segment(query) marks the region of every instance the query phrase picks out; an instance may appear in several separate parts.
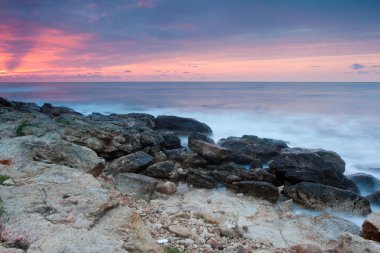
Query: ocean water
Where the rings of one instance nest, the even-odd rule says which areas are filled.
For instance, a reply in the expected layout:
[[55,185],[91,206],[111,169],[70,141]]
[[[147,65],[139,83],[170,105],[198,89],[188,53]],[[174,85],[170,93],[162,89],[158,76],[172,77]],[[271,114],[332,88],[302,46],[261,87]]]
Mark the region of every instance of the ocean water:
[[380,83],[243,83],[227,82],[183,83],[179,82],[165,83],[104,83],[0,83],[0,95],[12,100],[34,102],[40,105],[46,102],[70,107],[85,114],[96,112],[107,114],[114,113],[145,112],[156,116],[161,114],[191,117],[207,123],[213,130],[213,137],[216,141],[224,137],[248,134],[284,140],[292,147],[321,148],[338,152],[346,162],[346,174],[351,174],[359,171],[369,173],[380,179]]

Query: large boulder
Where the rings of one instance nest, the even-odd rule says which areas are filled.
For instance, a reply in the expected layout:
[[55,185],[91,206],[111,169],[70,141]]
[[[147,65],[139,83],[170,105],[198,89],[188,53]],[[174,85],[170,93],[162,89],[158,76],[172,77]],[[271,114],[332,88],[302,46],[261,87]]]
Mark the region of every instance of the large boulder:
[[380,242],[380,211],[377,212],[373,213],[372,213],[367,217],[362,225],[362,233],[364,238],[379,242]]
[[239,193],[242,193],[256,197],[268,200],[268,201],[275,202],[278,200],[279,196],[279,192],[277,187],[272,184],[268,182],[256,181],[242,181],[238,182],[234,182],[230,188]]
[[376,242],[369,240],[367,240],[357,235],[352,234],[347,232],[342,234],[339,241],[338,247],[336,248],[336,252],[339,253],[357,253],[361,252],[370,253],[376,253],[380,252],[380,244]]
[[156,128],[159,129],[172,130],[172,131],[189,133],[190,132],[208,133],[212,133],[212,131],[210,127],[204,123],[198,121],[194,119],[174,116],[169,116],[161,115],[156,117]]
[[132,173],[121,173],[116,175],[113,180],[116,188],[123,194],[132,196],[137,199],[141,199],[150,200],[156,188],[158,181],[155,179],[144,175]]
[[188,141],[188,145],[191,150],[200,155],[210,162],[213,163],[221,163],[232,158],[232,151],[228,149],[221,147],[217,145],[209,138],[203,135],[196,133],[194,133],[189,136]]
[[288,182],[292,184],[303,182],[310,182],[323,184],[332,186],[343,189],[348,188],[347,183],[348,179],[343,174],[345,170],[345,163],[339,155],[334,152],[317,149],[290,148],[282,150],[280,155],[276,157],[269,163],[270,169],[276,176],[280,183]]
[[81,114],[77,112],[72,109],[65,107],[57,107],[52,105],[48,103],[45,103],[40,109],[41,112],[52,116],[58,116],[62,114],[74,114],[81,115]]
[[163,161],[154,164],[148,167],[144,172],[145,175],[156,178],[165,179],[169,178],[170,173],[173,171],[174,167],[174,166],[173,162],[169,161]]
[[33,138],[33,140],[24,142],[24,147],[29,149],[32,153],[31,155],[33,160],[48,163],[52,163],[62,165],[64,165],[82,170],[87,173],[97,176],[101,173],[105,166],[105,161],[103,158],[99,158],[95,152],[91,149],[61,140],[54,141],[48,140],[43,139]]
[[363,173],[357,173],[349,175],[346,177],[348,178],[352,181],[358,186],[362,193],[363,194],[367,194],[375,192],[379,187],[380,185],[380,181],[373,176],[369,174]]
[[123,156],[111,162],[107,168],[108,173],[112,174],[138,172],[148,167],[151,162],[153,161],[153,157],[149,155],[142,151],[139,151],[125,156]]
[[0,97],[0,107],[5,107],[16,108],[16,105],[12,102],[2,97]]
[[331,210],[343,212],[356,215],[368,215],[371,211],[370,204],[368,200],[350,191],[343,190],[329,186],[313,183],[304,182],[292,186],[288,186],[284,188],[284,194],[298,203],[304,206],[315,209],[320,210]]
[[218,144],[223,147],[232,150],[234,157],[234,161],[238,163],[250,163],[257,159],[266,162],[275,157],[279,155],[281,150],[288,147],[284,141],[264,138],[263,139],[256,136],[250,135],[244,135],[241,137],[230,137],[219,140]]

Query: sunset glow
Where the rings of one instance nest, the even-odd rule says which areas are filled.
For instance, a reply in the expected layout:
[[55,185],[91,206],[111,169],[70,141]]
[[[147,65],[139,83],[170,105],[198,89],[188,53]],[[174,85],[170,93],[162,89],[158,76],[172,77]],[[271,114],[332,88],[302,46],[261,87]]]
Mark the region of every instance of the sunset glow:
[[[75,3],[64,1],[51,4],[47,1],[19,1],[3,0],[0,12],[0,81],[221,81],[380,81],[380,32],[379,1],[367,1],[365,6],[359,1],[294,1],[292,7],[281,1],[273,1],[265,6],[259,1],[240,1],[246,8],[224,2],[217,5],[210,2],[196,1],[187,4],[169,0],[92,1],[82,0]],[[213,8],[212,13],[206,12],[206,8]],[[263,14],[262,9],[273,9]]]

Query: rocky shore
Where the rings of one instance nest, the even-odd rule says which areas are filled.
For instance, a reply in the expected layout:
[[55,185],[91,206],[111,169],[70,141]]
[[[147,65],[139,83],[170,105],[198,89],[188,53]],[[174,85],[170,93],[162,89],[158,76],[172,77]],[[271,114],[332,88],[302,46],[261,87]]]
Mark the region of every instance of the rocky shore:
[[[228,137],[215,142],[212,138],[212,128],[194,119],[171,116],[155,116],[139,113],[102,115],[97,113],[83,115],[69,108],[10,101],[0,97],[0,252],[14,253],[155,252],[240,252],[291,252],[295,253],[314,252],[380,252],[380,214],[374,207],[380,205],[379,180],[364,173],[345,176],[345,163],[339,155],[333,151],[289,147],[285,141],[262,138],[256,136]],[[338,213],[366,217],[362,227],[334,215]],[[323,212],[315,216],[303,216],[294,211],[300,207]],[[188,147],[182,146],[179,136],[188,135]]]

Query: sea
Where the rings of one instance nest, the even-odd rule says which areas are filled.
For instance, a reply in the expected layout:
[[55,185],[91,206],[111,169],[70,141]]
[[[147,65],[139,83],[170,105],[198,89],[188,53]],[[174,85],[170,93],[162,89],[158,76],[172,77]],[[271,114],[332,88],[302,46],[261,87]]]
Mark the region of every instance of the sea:
[[[346,175],[361,172],[370,174],[380,180],[380,83],[292,82],[129,82],[91,82],[69,83],[47,82],[14,83],[0,83],[0,96],[15,101],[33,102],[38,104],[49,103],[58,106],[66,106],[84,114],[96,112],[104,114],[140,112],[155,115],[174,115],[193,118],[206,123],[213,129],[212,137],[215,141],[230,136],[254,135],[264,138],[280,139],[286,141],[290,147],[319,148],[337,152],[346,162]],[[359,225],[363,221],[354,217],[347,217]],[[187,139],[182,137],[182,145],[187,146]]]

